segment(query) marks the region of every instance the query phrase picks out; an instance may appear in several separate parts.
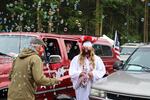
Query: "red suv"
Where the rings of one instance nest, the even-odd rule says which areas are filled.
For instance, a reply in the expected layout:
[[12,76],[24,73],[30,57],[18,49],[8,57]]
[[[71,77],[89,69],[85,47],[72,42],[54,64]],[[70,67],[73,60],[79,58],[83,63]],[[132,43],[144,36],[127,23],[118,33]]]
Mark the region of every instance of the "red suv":
[[102,38],[98,38],[98,39],[94,44],[93,46],[95,50],[95,54],[101,57],[106,67],[107,75],[112,74],[110,73],[114,72],[113,66],[114,62],[115,62],[120,59],[117,58],[117,55],[114,48],[113,47],[112,43],[111,43],[106,39]]
[[[113,66],[114,62],[118,61],[116,60],[121,60],[117,58],[117,55],[113,46],[113,43],[108,40],[108,39],[101,37],[92,37],[96,39],[96,42],[93,43],[93,47],[95,50],[95,54],[101,57],[106,67],[107,75],[112,74],[110,73],[114,72]],[[69,36],[80,39],[82,36],[83,35],[66,35]]]
[[[10,81],[8,79],[8,75],[11,68],[12,61],[22,49],[29,46],[30,42],[33,38],[37,38],[41,39],[46,43],[47,47],[45,48],[45,52],[42,57],[43,61],[43,68],[44,72],[47,77],[66,77],[66,78],[61,84],[53,86],[40,86],[37,88],[36,95],[36,100],[46,99],[47,100],[53,100],[60,97],[64,94],[67,95],[67,99],[69,97],[74,97],[75,95],[74,91],[72,87],[72,84],[68,75],[69,64],[73,57],[80,53],[81,48],[81,44],[79,41],[79,36],[65,35],[52,34],[44,33],[33,33],[27,32],[29,33],[23,32],[12,32],[10,33],[0,33],[0,84],[0,98],[8,97],[7,96],[7,89]],[[93,46],[95,49],[95,53],[101,57],[106,67],[108,74],[113,72],[113,68],[112,67],[113,63],[117,60],[115,56],[115,54],[111,44],[106,40],[101,39],[99,38],[97,42],[95,42]]]

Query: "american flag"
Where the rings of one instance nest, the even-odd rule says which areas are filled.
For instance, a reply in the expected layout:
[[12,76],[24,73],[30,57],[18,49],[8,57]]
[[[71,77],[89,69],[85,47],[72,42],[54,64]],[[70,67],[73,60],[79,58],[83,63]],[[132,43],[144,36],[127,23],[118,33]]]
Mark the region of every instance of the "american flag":
[[116,55],[116,56],[120,61],[120,43],[118,38],[118,34],[116,30],[115,32],[114,44],[114,48]]

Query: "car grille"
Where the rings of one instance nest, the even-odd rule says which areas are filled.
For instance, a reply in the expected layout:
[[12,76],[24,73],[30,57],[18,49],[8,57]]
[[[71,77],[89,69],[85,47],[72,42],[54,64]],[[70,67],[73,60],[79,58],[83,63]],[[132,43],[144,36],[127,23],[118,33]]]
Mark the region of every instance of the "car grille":
[[115,94],[107,93],[107,97],[110,99],[115,100],[150,100],[150,98],[148,99],[136,97],[132,97],[121,95]]

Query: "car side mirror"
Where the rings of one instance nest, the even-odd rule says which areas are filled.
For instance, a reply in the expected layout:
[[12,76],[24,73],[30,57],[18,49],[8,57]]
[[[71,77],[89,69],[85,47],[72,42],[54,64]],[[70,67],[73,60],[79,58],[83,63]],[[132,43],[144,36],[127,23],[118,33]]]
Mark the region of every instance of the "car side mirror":
[[119,70],[123,68],[123,61],[116,61],[113,65],[113,69],[115,70]]
[[50,55],[50,62],[49,60],[50,64],[55,63],[60,63],[61,61],[61,56],[59,55]]

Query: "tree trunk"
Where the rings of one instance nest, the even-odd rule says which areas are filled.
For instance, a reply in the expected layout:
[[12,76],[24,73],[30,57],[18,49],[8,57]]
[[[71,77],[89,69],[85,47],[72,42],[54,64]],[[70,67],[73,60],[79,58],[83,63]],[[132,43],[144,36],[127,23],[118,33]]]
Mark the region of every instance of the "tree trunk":
[[145,0],[145,10],[144,23],[144,42],[148,42],[148,0]]
[[[23,24],[21,20],[19,18],[19,24],[18,31],[21,32],[23,31]],[[20,0],[20,4],[22,5],[23,4],[23,0]],[[23,14],[20,14],[20,18],[22,15]]]
[[98,36],[102,36],[102,19],[103,21],[102,16],[102,7],[100,5],[100,0],[96,0],[96,24],[95,35]]
[[41,25],[40,12],[41,2],[39,0],[37,10],[37,32],[41,32]]

